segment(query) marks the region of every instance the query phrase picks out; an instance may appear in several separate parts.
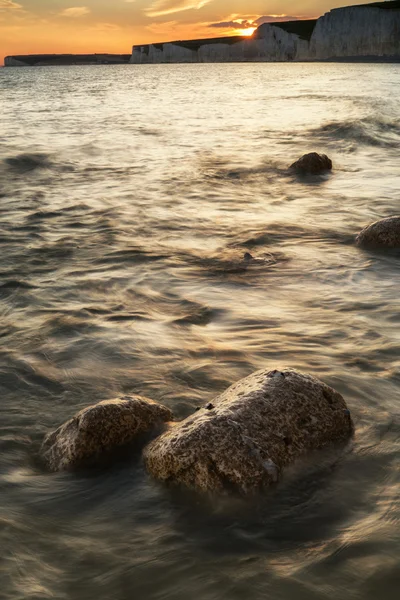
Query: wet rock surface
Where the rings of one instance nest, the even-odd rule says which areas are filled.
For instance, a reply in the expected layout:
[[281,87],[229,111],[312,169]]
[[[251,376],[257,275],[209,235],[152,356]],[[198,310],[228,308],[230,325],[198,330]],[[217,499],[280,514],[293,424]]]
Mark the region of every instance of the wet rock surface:
[[320,154],[313,152],[304,155],[290,166],[291,169],[295,170],[300,173],[307,174],[317,174],[322,173],[326,171],[332,170],[332,161],[328,156],[324,154]]
[[365,227],[357,236],[356,241],[357,245],[367,248],[383,248],[400,248],[400,215],[389,217],[375,222]]
[[92,464],[105,453],[136,440],[139,436],[150,432],[160,426],[164,422],[172,419],[172,413],[168,408],[144,397],[136,396],[125,396],[117,399],[103,401],[95,405],[85,408],[53,432],[46,436],[42,445],[41,454],[49,470],[54,471],[68,470]]
[[211,275],[220,275],[240,274],[252,269],[268,269],[287,261],[287,257],[280,253],[273,253],[266,251],[248,251],[244,252],[240,249],[234,248],[228,248],[220,252],[198,258],[196,256],[192,261],[198,267],[205,270]]
[[342,396],[336,391],[315,378],[290,369],[270,371],[264,370],[255,373],[233,385],[210,403],[151,442],[144,450],[145,465],[150,473],[159,480],[183,484],[191,488],[203,491],[220,491],[231,489],[244,493],[275,483],[280,479],[283,468],[308,452],[320,449],[333,443],[344,442],[351,436],[353,429],[350,413]]

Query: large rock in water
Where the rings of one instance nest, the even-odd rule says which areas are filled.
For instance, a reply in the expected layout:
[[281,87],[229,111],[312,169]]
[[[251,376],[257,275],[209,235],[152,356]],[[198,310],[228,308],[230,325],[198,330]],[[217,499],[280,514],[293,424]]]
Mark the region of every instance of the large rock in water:
[[393,216],[375,222],[365,227],[358,235],[356,239],[357,245],[367,248],[400,248],[400,216]]
[[221,491],[227,488],[245,493],[275,482],[280,478],[283,468],[305,453],[322,448],[332,443],[343,442],[351,436],[353,429],[352,421],[344,400],[338,392],[311,376],[289,369],[278,371],[259,371],[233,385],[209,404],[156,438],[144,450],[145,463],[149,472],[159,480],[181,483],[191,488],[206,491]]
[[134,441],[140,436],[158,427],[161,423],[172,419],[172,413],[168,408],[144,397],[136,396],[126,396],[121,398],[103,401],[95,405],[85,408],[56,430],[45,437],[42,447],[42,455],[49,469],[55,471],[70,469],[91,464],[103,454],[116,448]]
[[317,174],[321,173],[325,171],[332,170],[332,162],[330,158],[324,154],[321,155],[315,152],[304,155],[289,167],[301,173],[308,174]]

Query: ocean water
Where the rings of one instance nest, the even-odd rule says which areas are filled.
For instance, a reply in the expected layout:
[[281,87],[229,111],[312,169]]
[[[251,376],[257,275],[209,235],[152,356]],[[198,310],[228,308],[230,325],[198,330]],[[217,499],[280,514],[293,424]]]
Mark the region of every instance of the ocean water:
[[[338,64],[135,65],[131,66],[0,69],[0,523],[0,595],[1,599],[114,600],[262,600],[393,600],[400,587],[399,469],[400,411],[400,255],[362,251],[353,244],[356,233],[372,220],[399,213],[400,65]],[[315,375],[343,393],[356,423],[355,440],[333,465],[320,461],[293,469],[277,487],[251,499],[202,497],[156,483],[145,473],[136,454],[91,473],[47,474],[37,457],[43,436],[83,407],[120,394],[139,393],[164,403],[181,419],[235,381],[262,367],[291,366]],[[331,175],[298,178],[286,168],[306,151],[327,152],[335,164]],[[246,251],[259,261],[244,260]]]

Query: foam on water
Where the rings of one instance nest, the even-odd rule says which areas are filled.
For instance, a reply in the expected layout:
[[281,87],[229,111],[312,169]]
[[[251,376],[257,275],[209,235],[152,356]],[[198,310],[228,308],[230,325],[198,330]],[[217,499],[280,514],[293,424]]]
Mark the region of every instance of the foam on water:
[[[70,600],[188,598],[230,600],[249,598],[376,600],[384,588],[386,600],[397,598],[400,544],[398,494],[400,348],[398,287],[400,255],[365,252],[354,246],[355,236],[366,223],[399,212],[399,65],[293,64],[99,66],[0,70],[2,144],[0,152],[0,391],[1,593],[5,599],[61,598]],[[335,458],[319,455],[295,466],[275,489],[246,503],[233,498],[204,498],[158,485],[145,474],[138,456],[130,454],[112,467],[81,474],[46,474],[37,456],[43,436],[86,405],[121,394],[138,392],[170,406],[178,419],[187,416],[233,382],[255,370],[284,364],[316,375],[344,395],[357,425],[353,448]],[[298,177],[286,168],[307,151],[327,152],[334,162],[334,172],[318,177]]]

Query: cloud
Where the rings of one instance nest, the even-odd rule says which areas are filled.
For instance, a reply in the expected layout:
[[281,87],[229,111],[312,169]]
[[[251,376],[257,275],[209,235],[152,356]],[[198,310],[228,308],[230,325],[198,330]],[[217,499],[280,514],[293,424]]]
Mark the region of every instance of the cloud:
[[83,7],[74,7],[68,8],[62,11],[61,11],[60,15],[64,17],[74,18],[78,18],[86,15],[90,13],[91,12],[89,8],[85,6],[81,6]]
[[0,9],[1,11],[6,10],[17,10],[22,9],[22,5],[21,5],[17,3],[12,0],[0,0]]
[[122,28],[118,25],[114,23],[104,22],[99,22],[94,25],[92,29],[93,29],[97,31],[105,31],[103,32],[117,31],[121,29]]
[[273,22],[279,22],[294,21],[303,19],[303,17],[286,15],[282,14],[284,15],[270,15],[262,16],[255,20],[254,23],[258,25],[260,25],[264,23]]
[[151,17],[155,17],[174,13],[179,12],[186,10],[193,9],[199,9],[207,4],[213,0],[156,0],[151,6],[150,8],[145,11],[147,15]]
[[236,18],[224,21],[209,24],[208,27],[212,28],[216,28],[227,29],[225,28],[244,29],[253,27],[257,27],[264,23],[282,22],[289,21],[300,20],[303,18],[298,16],[282,15],[267,15],[263,16],[250,18]]
[[214,23],[209,24],[208,27],[213,28],[233,28],[237,29],[238,28],[243,29],[252,27],[254,22],[245,19],[243,20],[235,20],[225,21]]
[[165,43],[169,41],[206,38],[210,37],[210,30],[207,23],[196,22],[190,23],[183,23],[177,20],[171,20],[164,22],[154,22],[145,26],[144,30],[146,31],[147,39],[144,39],[143,43],[154,42]]

